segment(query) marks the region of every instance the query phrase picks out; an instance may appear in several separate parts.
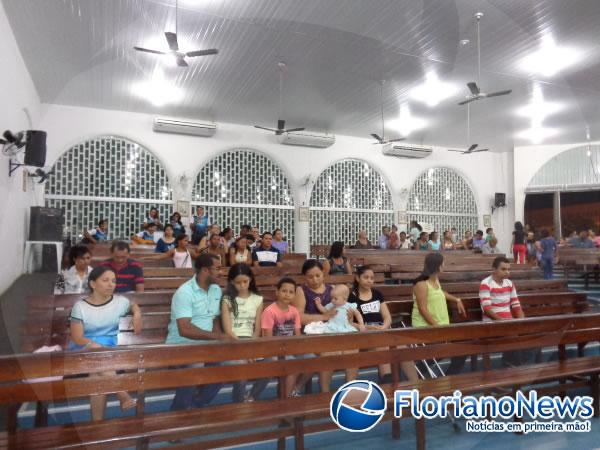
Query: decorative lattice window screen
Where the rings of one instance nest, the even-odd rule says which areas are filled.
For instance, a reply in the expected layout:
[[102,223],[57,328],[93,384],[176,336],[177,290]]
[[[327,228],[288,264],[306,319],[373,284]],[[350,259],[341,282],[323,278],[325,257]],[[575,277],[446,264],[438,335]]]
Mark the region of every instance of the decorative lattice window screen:
[[64,209],[65,223],[71,238],[79,238],[84,229],[94,228],[100,218],[109,219],[109,239],[126,238],[138,231],[151,206],[157,206],[164,221],[171,212],[172,197],[170,184],[164,169],[160,163],[149,151],[137,144],[124,138],[112,136],[101,136],[83,142],[72,147],[59,158],[53,167],[54,173],[46,184],[45,193],[46,206]]
[[370,241],[375,245],[383,225],[392,225],[393,217],[393,204],[390,191],[383,177],[366,162],[354,159],[345,159],[334,164],[321,173],[314,186],[310,201],[311,216],[310,233],[310,239],[311,245],[327,245],[340,239],[348,245],[352,245],[356,242],[358,233],[362,229],[366,230]]
[[409,219],[431,224],[435,230],[441,233],[455,226],[461,237],[466,230],[476,231],[478,223],[477,207],[473,193],[467,182],[451,168],[431,168],[421,174],[414,183],[410,192],[408,209]]
[[231,226],[237,234],[241,225],[246,223],[258,227],[260,231],[272,231],[276,228],[282,229],[285,238],[293,247],[294,237],[294,204],[290,186],[286,177],[278,165],[265,156],[250,149],[241,149],[228,151],[212,159],[201,169],[196,178],[192,194],[192,204],[205,206],[212,222],[220,224],[222,227]]

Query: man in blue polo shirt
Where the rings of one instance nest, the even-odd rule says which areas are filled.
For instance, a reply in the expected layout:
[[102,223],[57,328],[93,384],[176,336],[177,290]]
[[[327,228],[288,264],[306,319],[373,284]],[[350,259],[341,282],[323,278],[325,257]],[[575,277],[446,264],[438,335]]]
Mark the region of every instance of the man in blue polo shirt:
[[123,241],[116,241],[111,246],[111,258],[101,263],[101,265],[110,267],[114,272],[116,276],[116,286],[115,293],[134,292],[144,292],[144,282],[143,267],[141,263],[129,258],[130,254],[130,248],[128,243]]
[[266,267],[273,266],[282,267],[281,258],[281,254],[278,249],[272,246],[273,235],[270,232],[264,232],[261,238],[261,244],[253,250],[252,257],[253,265],[256,266]]
[[[173,297],[171,307],[171,319],[166,340],[166,344],[200,344],[207,341],[216,340],[231,340],[229,336],[222,331],[220,320],[221,289],[218,285],[216,279],[218,275],[219,265],[218,261],[212,254],[201,254],[195,261],[196,275],[179,287]],[[210,403],[218,393],[223,384],[181,387],[176,389],[175,397],[171,406],[171,410],[181,410],[204,406]],[[203,363],[200,363],[191,367],[203,367]]]

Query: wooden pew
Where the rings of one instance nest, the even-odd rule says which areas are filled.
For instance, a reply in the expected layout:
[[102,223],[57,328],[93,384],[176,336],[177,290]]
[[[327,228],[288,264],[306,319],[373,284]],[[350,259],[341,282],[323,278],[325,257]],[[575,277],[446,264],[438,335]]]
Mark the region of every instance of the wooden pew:
[[586,291],[589,287],[589,280],[591,276],[595,276],[597,283],[600,276],[600,248],[594,248],[586,249],[580,248],[562,247],[558,249],[559,264],[564,267],[565,277],[568,281],[570,275],[574,274],[584,278],[585,287]]
[[[83,296],[77,294],[34,296],[26,298],[25,316],[22,322],[20,334],[20,351],[30,352],[44,345],[58,344],[64,347],[67,343],[68,318],[73,304]],[[166,325],[170,316],[170,308],[173,291],[165,292],[127,293],[127,297],[142,307],[144,329],[142,335],[136,336],[131,332],[130,318],[122,319],[119,341],[121,345],[134,344],[152,344],[164,342],[166,330],[156,329],[160,325]],[[551,296],[556,292],[566,292],[566,284],[562,281],[537,280],[515,283],[521,298],[528,293]],[[388,303],[401,300],[405,302],[409,317],[412,306],[412,285],[376,285],[376,289],[380,290]],[[464,298],[477,298],[479,283],[448,283],[443,286],[449,292],[460,295]],[[275,300],[274,286],[267,286],[258,290],[267,303]],[[334,283],[340,281],[348,284],[351,280],[350,276],[330,277]]]
[[[124,391],[138,394],[137,416],[87,423],[17,430],[13,421],[8,424],[7,432],[0,434],[0,441],[15,449],[55,448],[93,445],[112,448],[134,446],[146,449],[150,444],[200,435],[211,440],[203,441],[203,447],[219,447],[275,439],[294,436],[296,449],[303,449],[304,434],[336,428],[332,423],[313,422],[329,415],[331,393],[308,395],[298,398],[286,398],[281,388],[278,399],[239,404],[227,404],[183,411],[145,414],[145,397],[149,392],[208,383],[225,383],[258,378],[276,378],[282,381],[286,375],[392,364],[392,384],[382,386],[391,406],[395,389],[419,389],[421,397],[451,395],[458,389],[464,395],[485,392],[496,388],[523,389],[537,388],[539,394],[551,394],[584,387],[591,389],[595,416],[600,417],[599,392],[600,356],[567,359],[564,346],[598,338],[600,334],[600,314],[578,314],[558,317],[533,318],[489,323],[468,323],[432,328],[413,328],[356,334],[349,340],[345,334],[264,339],[190,346],[154,346],[139,348],[100,350],[73,353],[35,354],[0,357],[0,404],[11,405],[31,401],[56,401]],[[554,347],[558,349],[559,360],[515,368],[499,369],[486,368],[481,372],[461,374],[409,383],[399,383],[398,362],[407,361],[519,350],[532,347]],[[279,359],[217,367],[179,368],[198,362],[248,361],[274,357]],[[417,419],[417,449],[425,449],[425,420]],[[284,360],[287,355],[304,355],[308,349],[319,349],[320,354],[308,359]],[[68,376],[68,378],[31,384],[25,381],[52,376]],[[400,439],[399,419],[392,419],[392,437]],[[359,353],[330,355],[330,353],[359,349]],[[102,373],[118,370],[122,373],[109,375]],[[427,345],[410,348],[415,342]],[[79,375],[96,373],[94,378]]]

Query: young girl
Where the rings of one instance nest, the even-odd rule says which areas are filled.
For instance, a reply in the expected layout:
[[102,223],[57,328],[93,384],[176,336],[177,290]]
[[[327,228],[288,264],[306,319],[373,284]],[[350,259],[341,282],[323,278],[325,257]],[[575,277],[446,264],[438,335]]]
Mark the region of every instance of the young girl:
[[149,256],[141,259],[172,259],[175,268],[193,268],[193,263],[199,254],[192,248],[188,249],[187,246],[189,241],[186,234],[181,234],[175,238],[175,247],[162,254],[153,256]]
[[170,218],[170,224],[173,228],[174,234],[176,236],[178,236],[182,234],[185,234],[185,230],[183,225],[181,221],[181,217],[180,213],[176,212],[174,212]]
[[[82,350],[106,347],[115,347],[118,342],[119,323],[121,318],[131,312],[133,316],[132,322],[135,334],[141,333],[142,324],[140,307],[121,295],[113,295],[116,285],[116,279],[115,274],[109,266],[98,266],[89,273],[88,283],[91,293],[87,298],[77,301],[72,309],[70,319],[70,350]],[[90,398],[92,419],[95,421],[103,419],[106,406],[106,395],[95,395]],[[126,392],[119,392],[116,394],[123,411],[135,407],[136,401]],[[100,375],[106,376],[107,372]]]
[[423,251],[429,250],[429,234],[426,232],[421,232],[419,238],[415,243],[414,248],[416,250],[425,250]]
[[173,226],[171,224],[167,224],[164,228],[163,235],[158,241],[155,248],[155,253],[165,253],[174,248],[176,244],[175,239]]
[[[294,302],[297,287],[296,283],[292,278],[284,277],[277,282],[276,291],[276,301],[264,309],[261,318],[262,335],[265,337],[280,336],[301,336],[301,318],[299,310],[291,304]],[[310,374],[300,376],[299,378],[295,374],[286,376],[285,385],[285,392],[288,397],[297,397],[302,387],[310,378]],[[302,359],[304,355],[289,355],[285,359]]]
[[242,235],[236,239],[233,247],[229,249],[229,262],[231,266],[232,266],[238,263],[244,263],[250,265],[252,264],[251,253],[248,247],[248,241],[246,236]]
[[[375,278],[375,274],[370,266],[365,265],[357,267],[352,291],[348,300],[349,302],[357,305],[357,308],[364,321],[367,330],[386,330],[391,328],[392,318],[387,305],[381,292],[373,288]],[[409,361],[401,362],[401,368],[408,379],[414,382],[418,380],[417,374],[414,364]],[[379,373],[379,378],[382,383],[387,383],[391,382],[391,368],[389,364],[385,364],[378,367]],[[375,350],[385,350],[382,347]]]
[[[228,272],[226,292],[221,303],[221,315],[224,332],[234,339],[244,339],[261,337],[261,328],[260,321],[263,308],[263,297],[258,294],[254,275],[250,267],[242,262],[232,266]],[[268,379],[256,381],[250,393],[246,397],[246,383],[242,381],[235,383],[233,387],[233,402],[252,401],[256,400],[268,383]]]
[[434,251],[439,251],[441,246],[441,242],[439,240],[439,233],[435,231],[431,233],[430,237],[431,237],[429,241],[428,242],[428,249]]
[[442,248],[444,251],[453,250],[456,248],[452,239],[452,236],[450,231],[445,231],[443,237]]

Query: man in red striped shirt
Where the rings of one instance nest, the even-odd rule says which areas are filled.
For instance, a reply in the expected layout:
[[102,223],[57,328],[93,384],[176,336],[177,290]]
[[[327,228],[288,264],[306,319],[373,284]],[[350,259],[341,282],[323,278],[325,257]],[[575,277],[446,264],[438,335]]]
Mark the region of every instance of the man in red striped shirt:
[[111,247],[111,254],[112,258],[101,263],[101,265],[110,267],[114,272],[116,276],[116,285],[115,292],[119,293],[130,292],[144,292],[144,283],[143,268],[141,263],[129,258],[130,254],[130,248],[127,242],[121,241],[114,241]]
[[513,283],[508,278],[510,274],[510,264],[508,259],[503,256],[499,256],[494,259],[492,266],[493,270],[491,275],[482,281],[480,285],[479,294],[481,306],[484,316],[484,320],[504,320],[516,318],[525,318]]
[[[479,294],[481,306],[483,313],[483,320],[507,320],[525,317],[520,304],[515,287],[509,278],[510,272],[510,262],[505,256],[499,256],[494,259],[492,266],[493,269],[492,274],[481,282],[480,287]],[[525,351],[515,351],[505,352],[502,357],[502,364],[509,366],[517,366],[523,364],[532,356],[531,352]]]

